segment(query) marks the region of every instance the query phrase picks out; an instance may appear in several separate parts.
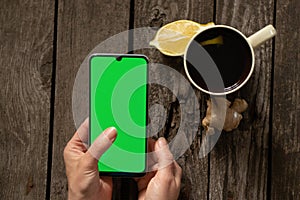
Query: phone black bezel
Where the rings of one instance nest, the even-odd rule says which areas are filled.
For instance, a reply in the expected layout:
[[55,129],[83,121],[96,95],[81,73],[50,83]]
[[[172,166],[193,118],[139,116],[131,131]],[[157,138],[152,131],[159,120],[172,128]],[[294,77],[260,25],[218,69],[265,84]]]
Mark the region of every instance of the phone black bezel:
[[[146,85],[146,124],[148,121],[148,79],[149,71],[148,67],[149,61],[148,57],[142,54],[118,54],[106,53],[108,54],[102,53],[95,53],[97,54],[92,54],[89,58],[89,68],[88,66],[89,72],[89,119],[91,119],[91,65],[91,61],[93,57],[115,57],[116,59],[124,57],[131,57],[135,58],[136,57],[145,59],[147,64]],[[130,172],[115,172],[99,171],[99,175],[103,176],[122,177],[141,177],[145,175],[146,174],[147,164],[147,158],[145,155],[145,168],[143,172],[136,172],[138,173]],[[89,127],[88,144],[90,147],[91,141],[90,142],[91,129],[91,120],[89,122]],[[145,154],[147,151],[147,143],[148,129],[146,128],[145,149]]]

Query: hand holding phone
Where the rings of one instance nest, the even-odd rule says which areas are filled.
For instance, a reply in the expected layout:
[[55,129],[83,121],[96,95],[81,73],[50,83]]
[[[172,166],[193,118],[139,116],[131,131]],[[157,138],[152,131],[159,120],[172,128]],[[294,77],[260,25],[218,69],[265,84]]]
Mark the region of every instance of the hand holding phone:
[[[102,156],[102,154],[98,154],[96,158],[94,153],[105,152],[116,138],[116,131],[112,128],[107,129],[100,135],[97,138],[87,151],[86,145],[88,138],[88,130],[89,124],[88,120],[85,120],[68,143],[64,150],[64,158],[66,169],[66,174],[68,178],[68,199],[99,199],[100,197],[104,200],[112,198],[112,178],[105,176],[99,176],[98,167],[98,158]],[[181,169],[174,159],[164,138],[160,138],[157,142],[151,139],[148,141],[149,151],[155,151],[157,160],[156,160],[158,168],[157,171],[147,173],[147,175],[141,178],[136,179],[139,193],[139,199],[149,199],[172,200],[176,200],[180,191]]]
[[175,200],[178,198],[180,189],[182,172],[181,168],[174,159],[172,154],[169,149],[166,139],[162,137],[155,141],[152,139],[148,139],[148,151],[154,152],[156,158],[154,161],[156,166],[154,171],[147,173],[144,177],[136,179],[139,192],[138,199],[148,199],[171,200]]
[[[112,177],[99,177],[98,166],[97,166],[99,157],[101,157],[100,152],[104,152],[111,146],[112,142],[116,136],[116,130],[110,128],[106,130],[102,133],[101,137],[99,136],[91,146],[87,150],[88,137],[89,121],[87,118],[81,126],[80,126],[66,146],[64,150],[64,160],[66,169],[66,173],[68,180],[68,198],[73,200],[78,199],[99,199],[99,197],[104,200],[108,200],[112,199]],[[94,153],[97,152],[97,155]]]

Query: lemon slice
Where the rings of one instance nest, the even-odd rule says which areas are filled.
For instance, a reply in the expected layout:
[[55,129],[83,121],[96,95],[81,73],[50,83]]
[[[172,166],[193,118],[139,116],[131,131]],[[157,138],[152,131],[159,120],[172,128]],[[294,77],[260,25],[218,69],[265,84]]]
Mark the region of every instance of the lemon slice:
[[156,47],[162,53],[169,56],[180,56],[184,54],[186,47],[193,36],[204,29],[206,27],[212,26],[215,24],[212,22],[205,24],[200,24],[193,21],[187,20],[179,20],[171,23],[167,24],[159,29],[155,37],[150,43],[150,45]]

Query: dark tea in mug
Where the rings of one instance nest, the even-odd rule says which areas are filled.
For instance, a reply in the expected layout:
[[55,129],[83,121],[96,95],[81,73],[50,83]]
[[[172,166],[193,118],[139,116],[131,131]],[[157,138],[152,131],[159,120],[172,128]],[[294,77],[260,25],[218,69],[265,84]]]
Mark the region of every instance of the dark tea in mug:
[[[247,41],[245,37],[233,30],[227,28],[221,27],[215,27],[203,31],[194,38],[194,41],[201,45],[204,49],[209,55],[214,62],[218,69],[222,78],[224,85],[223,91],[220,91],[220,89],[215,89],[215,91],[210,91],[214,88],[209,88],[209,89],[202,76],[195,67],[189,61],[189,55],[193,54],[191,51],[194,49],[188,47],[186,54],[187,54],[186,65],[188,73],[190,77],[197,85],[205,90],[212,92],[225,92],[233,90],[243,83],[247,78],[251,70],[252,64],[252,50]],[[199,62],[195,62],[201,64],[201,59],[204,57],[198,56]],[[204,68],[208,66],[200,66]]]

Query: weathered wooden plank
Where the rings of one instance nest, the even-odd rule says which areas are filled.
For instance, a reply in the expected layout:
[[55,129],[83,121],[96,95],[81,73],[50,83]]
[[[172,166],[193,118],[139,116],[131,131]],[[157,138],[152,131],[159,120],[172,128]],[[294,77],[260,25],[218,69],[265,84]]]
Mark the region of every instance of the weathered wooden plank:
[[[53,157],[51,187],[51,199],[66,199],[67,193],[67,183],[63,161],[63,150],[67,142],[74,133],[75,129],[72,112],[72,90],[76,75],[80,65],[91,50],[102,41],[122,31],[128,30],[129,26],[129,10],[130,0],[121,1],[113,0],[80,1],[82,0],[68,1],[60,0],[58,3],[59,8],[58,17],[57,59],[56,80],[55,109],[54,134],[53,145]],[[117,52],[117,49],[111,49],[107,47],[107,52]],[[123,45],[127,45],[128,41],[124,41]]]
[[271,199],[300,199],[300,124],[300,86],[299,82],[300,72],[300,26],[299,22],[300,18],[299,12],[300,8],[300,2],[297,0],[286,1],[278,0],[276,8],[276,26],[278,30],[278,35],[275,40],[275,57],[274,74],[273,115],[272,152],[272,158]]
[[1,86],[0,95],[0,138],[0,152],[1,156],[0,165],[1,170],[0,183],[1,187],[0,192],[1,199],[40,199],[45,198],[46,193],[49,124],[50,118],[50,101],[52,69],[53,39],[54,1],[29,1],[2,1],[0,8],[0,75],[0,82]]
[[[231,101],[237,97],[244,98],[249,104],[249,108],[244,114],[244,118],[238,129],[230,133],[223,133],[214,149],[211,153],[210,166],[210,178],[209,199],[267,199],[268,152],[269,123],[270,111],[271,80],[272,58],[272,47],[271,40],[255,50],[256,61],[254,73],[249,81],[240,91],[228,96]],[[217,24],[226,24],[235,27],[248,36],[262,28],[266,25],[273,22],[273,16],[274,4],[273,0],[266,1],[262,0],[253,1],[251,0],[244,1],[238,0],[233,1],[229,0],[218,0],[216,7],[216,20]]]
[[[213,1],[207,1],[203,0],[199,1],[174,1],[168,0],[164,1],[154,0],[135,0],[134,28],[148,27],[158,28],[170,22],[181,19],[189,19],[201,23],[206,23],[213,20]],[[205,107],[205,98],[199,94],[201,93],[195,90],[198,100],[194,101],[190,98],[191,92],[179,81],[175,81],[171,76],[171,72],[169,72],[169,76],[165,73],[160,73],[160,70],[150,65],[150,74],[156,77],[151,77],[152,80],[161,79],[168,85],[172,85],[170,89],[157,85],[151,85],[149,89],[149,102],[150,106],[157,103],[163,105],[166,110],[166,115],[168,118],[164,127],[158,135],[166,137],[169,141],[174,138],[180,126],[181,114],[181,109],[179,103],[184,103],[177,101],[171,90],[177,91],[177,97],[181,97],[185,100],[185,104],[189,106],[192,113],[195,105],[199,103],[201,116],[203,118]],[[180,199],[207,199],[208,179],[208,158],[199,159],[199,150],[201,143],[201,132],[198,131],[197,136],[190,148],[187,149],[186,153],[177,160],[183,169],[182,188],[181,187]],[[185,77],[182,58],[178,57],[170,57],[162,55],[158,50],[152,49],[143,49],[135,52],[146,54],[149,58],[151,63],[160,63],[168,66],[178,71]],[[191,125],[195,125],[195,119],[188,117],[182,120],[184,120]],[[144,38],[148,42],[154,38]],[[139,44],[133,44],[136,46]]]

